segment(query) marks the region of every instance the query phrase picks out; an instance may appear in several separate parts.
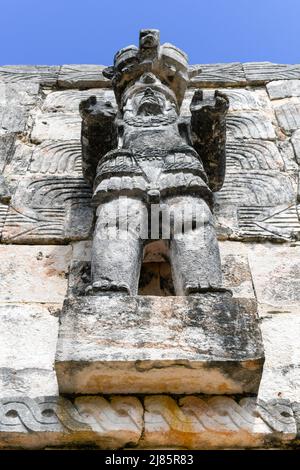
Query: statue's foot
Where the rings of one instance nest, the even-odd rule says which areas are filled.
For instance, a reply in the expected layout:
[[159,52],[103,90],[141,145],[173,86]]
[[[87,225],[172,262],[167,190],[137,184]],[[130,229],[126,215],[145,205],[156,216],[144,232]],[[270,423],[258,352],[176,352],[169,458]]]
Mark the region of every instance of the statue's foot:
[[85,291],[87,295],[99,296],[112,295],[130,295],[130,291],[129,287],[125,284],[120,284],[105,280],[104,281],[96,282],[92,283],[92,285],[88,286]]
[[233,295],[232,290],[225,288],[221,286],[209,284],[204,286],[205,285],[200,285],[200,283],[194,282],[196,283],[191,283],[187,285],[186,286],[186,295],[200,295],[206,293],[228,293],[232,296]]

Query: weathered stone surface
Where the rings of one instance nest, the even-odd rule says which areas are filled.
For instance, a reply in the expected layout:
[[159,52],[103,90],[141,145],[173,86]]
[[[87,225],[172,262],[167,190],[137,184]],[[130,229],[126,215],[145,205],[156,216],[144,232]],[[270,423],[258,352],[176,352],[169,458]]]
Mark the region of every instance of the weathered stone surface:
[[58,246],[20,246],[14,245],[10,246],[2,245],[0,247],[1,266],[0,293],[0,302],[27,302],[62,303],[66,292],[67,284],[66,275],[70,258],[71,251],[71,247],[66,246],[62,247]]
[[9,83],[28,82],[37,82],[43,85],[48,86],[55,85],[57,81],[60,66],[51,66],[43,65],[39,66],[25,65],[21,66],[18,65],[14,66],[0,66],[0,76],[5,82]]
[[194,70],[201,69],[201,72],[192,78],[190,80],[190,85],[195,87],[210,86],[237,86],[241,85],[246,84],[245,74],[241,63],[224,63],[222,64],[200,64],[194,65],[189,68],[190,73],[194,74],[193,73]]
[[291,138],[291,142],[293,146],[295,154],[296,159],[299,166],[300,166],[300,129],[296,131],[295,131],[292,136]]
[[[156,446],[166,447],[171,446],[179,446],[190,449],[212,449],[260,447],[271,440],[282,439],[289,440],[295,438],[295,423],[293,419],[288,421],[283,432],[270,425],[270,410],[264,412],[264,420],[260,415],[260,409],[255,402],[255,398],[243,398],[238,402],[228,397],[218,397],[202,398],[194,396],[187,396],[179,399],[177,403],[173,398],[165,396],[151,396],[145,398],[145,430],[141,442],[141,446],[152,448]],[[281,423],[285,419],[279,416]]]
[[[261,170],[271,170],[282,171],[286,167],[285,162],[275,143],[269,141],[257,139],[249,139],[245,140],[235,139],[228,139],[226,146],[226,164],[228,169],[254,170],[260,169]],[[291,155],[290,159],[292,159]]]
[[243,64],[243,67],[247,81],[252,84],[263,84],[273,80],[281,80],[300,79],[300,64],[279,64],[268,62],[249,62]]
[[268,244],[251,246],[249,253],[249,260],[256,294],[258,302],[258,306],[260,314],[269,313],[292,312],[299,312],[300,290],[300,278],[299,274],[300,246],[290,247],[291,246],[284,247]]
[[42,175],[20,180],[16,192],[13,196],[3,232],[3,240],[7,243],[58,243],[67,240],[77,240],[88,238],[91,232],[94,215],[94,211],[91,205],[91,189],[82,178],[65,176],[60,177]]
[[81,121],[79,116],[74,113],[41,113],[36,115],[35,121],[31,135],[32,142],[39,143],[48,140],[79,140],[80,138]]
[[258,386],[263,359],[263,354],[255,311],[251,302],[233,300],[228,293],[224,294],[203,294],[198,297],[121,297],[115,296],[95,297],[89,296],[66,301],[62,313],[56,361],[56,369],[61,393],[164,393],[240,393],[244,391],[254,391]]
[[275,105],[274,108],[275,112],[279,125],[288,135],[300,128],[300,99],[294,98],[286,100],[281,104]]
[[[0,369],[0,397],[8,397],[24,395],[34,397],[44,394],[54,395],[58,393],[56,378],[53,368],[56,347],[58,328],[58,320],[57,316],[52,315],[46,305],[36,304],[0,304],[0,342],[1,346]],[[23,278],[23,289],[28,288],[28,280]],[[6,259],[1,255],[2,267]],[[34,298],[34,292],[31,292],[31,298]],[[14,281],[18,282],[17,275]],[[32,291],[34,286],[30,285]],[[9,300],[14,300],[11,296]]]
[[271,405],[276,405],[276,401],[284,400],[287,405],[300,402],[300,347],[299,343],[300,327],[299,309],[297,313],[282,313],[265,316],[262,320],[261,326],[265,351],[265,361],[262,379],[260,385],[257,399]]
[[15,136],[12,134],[7,133],[3,135],[0,135],[0,172],[2,173],[4,169],[7,162],[11,159],[14,149],[14,144]]
[[26,397],[0,399],[0,448],[26,448],[33,449],[69,446],[92,446],[104,449],[115,449],[123,447],[151,448],[219,449],[226,448],[276,447],[295,439],[295,419],[288,415],[287,406],[278,403],[273,407],[262,404],[256,405],[255,397],[237,400],[227,397],[201,397],[191,396],[181,398],[177,401],[167,396],[149,396],[144,399],[145,412],[139,399],[131,396],[106,398],[92,396],[76,397],[74,401],[59,397],[41,397],[33,399]]
[[8,187],[6,183],[5,179],[3,175],[0,175],[0,203],[2,203],[6,204],[10,201],[11,195]]
[[25,175],[29,166],[32,157],[33,149],[33,145],[24,142],[20,139],[16,138],[14,148],[13,146],[13,151],[7,160],[7,162],[4,170],[4,174],[9,177],[14,177],[18,175]]
[[109,400],[102,397],[81,397],[75,398],[74,402],[61,397],[44,397],[33,399],[22,397],[17,399],[9,398],[0,400],[0,448],[15,447],[33,449],[55,446],[84,446],[88,445],[104,449],[113,449],[136,445],[141,437],[143,426],[143,408],[139,400],[134,397],[113,397]]
[[111,87],[111,81],[104,77],[102,72],[105,67],[100,65],[93,65],[89,64],[85,65],[63,65],[60,70],[58,77],[58,86],[62,88],[92,88]]
[[229,113],[226,121],[227,125],[228,137],[232,138],[247,139],[263,139],[274,140],[276,136],[275,131],[270,118],[268,114],[266,113],[252,111],[250,112],[246,112],[238,113],[240,112]]
[[79,105],[81,101],[88,98],[92,95],[96,96],[98,100],[102,100],[111,102],[112,104],[116,106],[115,102],[115,98],[113,90],[107,89],[99,89],[95,89],[81,90],[72,90],[58,91],[48,94],[43,104],[42,108],[43,112],[54,112],[75,113],[79,114]]
[[81,147],[80,141],[72,140],[64,141],[63,139],[58,141],[45,141],[39,145],[35,146],[32,156],[29,171],[31,173],[54,175],[58,175],[65,174],[69,176],[73,175],[82,176]]
[[294,97],[300,97],[300,79],[298,80],[276,80],[269,83],[266,86],[269,96],[271,100]]
[[253,287],[253,282],[248,259],[248,248],[243,243],[224,241],[220,243],[220,251],[222,262],[223,282],[225,287],[232,290],[234,297],[238,298],[255,300],[255,295]]

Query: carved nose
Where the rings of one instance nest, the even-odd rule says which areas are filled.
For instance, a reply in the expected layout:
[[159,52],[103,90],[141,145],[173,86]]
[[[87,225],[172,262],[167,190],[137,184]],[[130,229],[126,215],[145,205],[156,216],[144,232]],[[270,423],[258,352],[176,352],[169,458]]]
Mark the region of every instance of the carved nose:
[[155,83],[156,79],[155,75],[151,73],[146,73],[142,75],[140,79],[141,82],[147,84],[151,84]]
[[149,96],[154,95],[153,90],[149,87],[147,87],[144,93],[144,95]]

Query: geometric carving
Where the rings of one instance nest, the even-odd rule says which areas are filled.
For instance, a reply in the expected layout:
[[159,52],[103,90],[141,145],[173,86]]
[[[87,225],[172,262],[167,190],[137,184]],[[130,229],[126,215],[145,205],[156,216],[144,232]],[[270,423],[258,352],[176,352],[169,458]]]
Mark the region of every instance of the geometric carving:
[[97,447],[104,448],[117,448],[137,444],[142,432],[142,420],[143,408],[139,400],[134,397],[114,397],[109,400],[102,397],[79,397],[72,402],[62,397],[45,397],[33,399],[28,398],[12,399],[0,399],[0,437],[4,448],[6,439],[16,445],[18,441],[17,433],[23,434],[21,443],[25,447],[35,448],[42,447],[46,444],[50,445],[61,445],[76,441],[82,444],[94,442]]
[[215,195],[216,201],[220,204],[235,204],[238,206],[272,206],[288,203],[293,203],[295,198],[295,182],[291,176],[286,174],[273,171],[259,170],[253,170],[245,172],[230,169],[226,175],[224,186],[219,193]]
[[34,82],[39,82],[41,85],[50,86],[56,85],[60,66],[48,66],[46,65],[42,66],[23,65],[21,66],[0,66],[0,76],[5,82],[10,83],[15,83],[27,81]]
[[[220,397],[202,398],[194,396],[189,396],[179,399],[177,404],[173,398],[164,396],[151,396],[145,398],[145,431],[141,444],[150,447],[156,445],[166,446],[171,445],[192,448],[200,448],[249,447],[261,445],[270,438],[275,439],[283,436],[276,433],[282,433],[287,440],[295,438],[295,422],[293,418],[286,420],[279,415],[280,423],[277,429],[273,427],[276,422],[276,418],[272,420],[269,416],[272,412],[272,407],[267,412],[263,408],[263,419],[260,415],[260,408],[256,404],[255,398],[243,398],[239,402],[224,396]],[[269,423],[273,424],[272,428]]]
[[238,220],[240,230],[243,236],[269,238],[287,240],[299,238],[300,230],[300,223],[296,204],[281,208],[277,207],[247,206],[238,208]]
[[20,181],[10,207],[3,231],[3,239],[7,244],[12,242],[19,243],[31,242],[40,243],[51,243],[66,239],[84,239],[89,236],[93,220],[93,210],[91,206],[91,189],[82,178],[74,177],[41,177],[25,178]]
[[235,140],[228,140],[226,146],[226,164],[227,168],[239,168],[243,170],[255,170],[259,169],[264,170],[284,170],[284,162],[274,142],[259,140],[252,140],[248,139],[242,141],[237,139]]
[[58,80],[58,86],[61,88],[94,88],[111,87],[111,83],[108,79],[103,76],[102,72],[105,67],[104,66],[88,64],[86,65],[77,64],[75,65],[63,65],[59,71]]
[[232,111],[251,110],[258,111],[263,110],[267,96],[263,98],[264,95],[261,96],[252,91],[250,91],[243,89],[222,89],[222,92],[228,96],[230,105],[228,110]]
[[225,63],[221,64],[200,64],[194,65],[189,67],[189,74],[193,73],[196,70],[200,69],[200,73],[190,79],[190,86],[198,87],[205,86],[208,82],[212,87],[213,85],[220,86],[245,85],[246,83],[245,77],[242,65],[241,63]]
[[146,396],[144,401],[145,413],[143,418],[143,406],[139,398],[131,396],[105,398],[101,396],[91,396],[77,397],[74,401],[63,397],[43,397],[32,399],[27,397],[0,399],[0,428],[1,448],[13,446],[35,449],[47,446],[63,446],[68,444],[87,445],[93,443],[96,447],[106,449],[120,448],[126,446],[138,446],[138,448],[169,447],[180,446],[188,449],[262,447],[270,445],[270,439],[274,446],[280,445],[280,440],[291,441],[296,437],[296,425],[291,408],[279,402],[268,404],[260,401],[257,405],[255,397],[243,398],[239,400],[224,396],[205,397],[187,396],[176,400],[168,396]]
[[268,116],[264,114],[259,112],[251,111],[252,112],[233,113],[229,113],[226,120],[228,133],[228,137],[241,138],[264,139],[274,140],[276,137],[274,129],[271,121]]
[[298,64],[288,65],[290,64],[279,64],[268,62],[250,62],[248,63],[244,63],[243,67],[247,81],[253,84],[263,84],[273,80],[290,79],[300,79],[300,65]]
[[67,175],[76,174],[82,176],[81,145],[80,140],[70,140],[66,141],[45,141],[34,148],[32,159],[29,170],[30,173],[38,173],[54,175],[67,174]]

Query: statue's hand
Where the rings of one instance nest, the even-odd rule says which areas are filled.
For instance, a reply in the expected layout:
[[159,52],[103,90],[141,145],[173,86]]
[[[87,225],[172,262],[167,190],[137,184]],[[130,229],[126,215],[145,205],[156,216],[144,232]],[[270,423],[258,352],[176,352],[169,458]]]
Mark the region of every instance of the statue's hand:
[[229,106],[229,100],[227,96],[221,92],[217,90],[215,92],[214,97],[203,100],[203,90],[196,90],[191,101],[190,110],[192,114],[199,112],[208,114],[212,116],[220,115],[224,115],[227,113]]
[[83,119],[89,120],[93,121],[94,120],[104,119],[112,120],[116,115],[116,110],[113,106],[111,102],[107,101],[98,101],[96,96],[92,95],[87,99],[80,102],[79,108],[80,114]]

